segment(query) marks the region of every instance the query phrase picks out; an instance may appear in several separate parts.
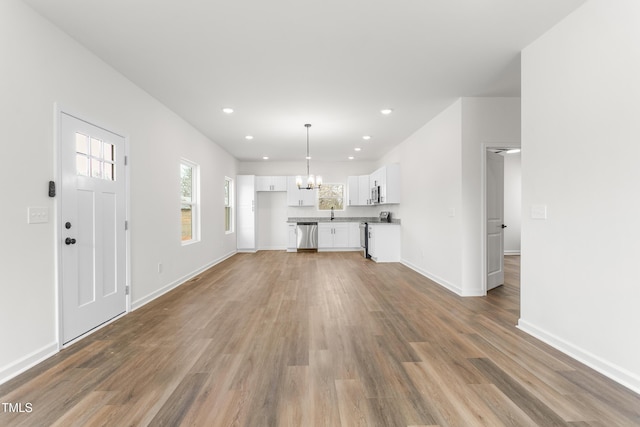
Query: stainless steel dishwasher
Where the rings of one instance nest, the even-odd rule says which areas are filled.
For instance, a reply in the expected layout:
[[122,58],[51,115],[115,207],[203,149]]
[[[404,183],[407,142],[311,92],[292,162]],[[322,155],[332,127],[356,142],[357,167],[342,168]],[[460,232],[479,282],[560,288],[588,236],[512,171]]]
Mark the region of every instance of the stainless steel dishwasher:
[[318,246],[318,226],[317,222],[297,222],[296,232],[297,244],[297,250],[317,250]]

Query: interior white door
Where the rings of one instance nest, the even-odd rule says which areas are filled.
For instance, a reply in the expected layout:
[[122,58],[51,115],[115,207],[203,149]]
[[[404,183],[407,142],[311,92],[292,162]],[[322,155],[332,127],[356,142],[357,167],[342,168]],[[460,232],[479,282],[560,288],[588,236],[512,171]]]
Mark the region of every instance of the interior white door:
[[504,284],[504,182],[504,159],[502,155],[487,150],[486,196],[487,236],[487,291]]
[[238,175],[236,179],[237,199],[237,214],[236,218],[237,230],[237,249],[247,251],[256,251],[256,210],[255,199],[256,195],[255,186],[255,175]]
[[125,142],[123,137],[61,112],[60,155],[62,182],[60,190],[61,229],[62,333],[65,344],[126,311],[126,233],[125,228],[126,208],[125,161]]

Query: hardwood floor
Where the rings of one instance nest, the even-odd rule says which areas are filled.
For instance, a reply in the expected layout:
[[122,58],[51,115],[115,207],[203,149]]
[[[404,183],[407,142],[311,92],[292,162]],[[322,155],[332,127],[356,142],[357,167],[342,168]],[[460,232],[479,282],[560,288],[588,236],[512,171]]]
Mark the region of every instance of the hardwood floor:
[[640,426],[640,397],[515,328],[519,313],[519,258],[506,258],[507,282],[484,298],[460,298],[400,264],[378,264],[363,259],[358,253],[292,253],[266,251],[255,254],[238,254],[164,296],[100,330],[0,387],[0,402],[31,404],[31,412],[13,413],[0,410],[0,426],[123,426],[128,425],[177,426],[561,426]]

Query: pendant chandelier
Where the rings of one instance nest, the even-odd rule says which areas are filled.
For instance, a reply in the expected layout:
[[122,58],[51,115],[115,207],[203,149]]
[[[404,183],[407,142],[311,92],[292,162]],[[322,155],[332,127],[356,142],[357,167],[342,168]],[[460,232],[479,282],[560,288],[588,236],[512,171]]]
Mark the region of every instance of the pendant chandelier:
[[306,147],[307,149],[306,154],[307,168],[307,172],[306,187],[303,183],[303,176],[296,176],[296,184],[299,189],[306,189],[310,190],[322,187],[322,177],[310,174],[310,160],[311,158],[309,152],[309,129],[311,126],[311,124],[305,124],[307,131],[307,136]]

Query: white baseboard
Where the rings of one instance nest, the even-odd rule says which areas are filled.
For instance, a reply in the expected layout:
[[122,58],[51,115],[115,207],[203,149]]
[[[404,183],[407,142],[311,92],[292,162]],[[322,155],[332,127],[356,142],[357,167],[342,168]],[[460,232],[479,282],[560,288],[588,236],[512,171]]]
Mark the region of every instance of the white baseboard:
[[236,254],[238,252],[233,251],[205,265],[170,283],[163,287],[140,299],[131,303],[131,312],[145,305],[170,291],[178,287],[199,274],[214,266]]
[[258,248],[258,251],[266,250],[267,251],[283,251],[287,249],[286,246],[268,246],[266,247],[262,247]]
[[640,394],[640,376],[613,364],[577,346],[522,319],[519,319],[517,327],[523,331],[544,342],[611,379],[635,392]]
[[0,384],[4,383],[24,372],[52,356],[58,352],[58,342],[53,342],[29,354],[15,362],[4,367],[0,368]]
[[447,281],[416,266],[407,260],[401,259],[401,263],[411,269],[415,271],[433,281],[451,291],[460,296],[464,296],[461,288]]

